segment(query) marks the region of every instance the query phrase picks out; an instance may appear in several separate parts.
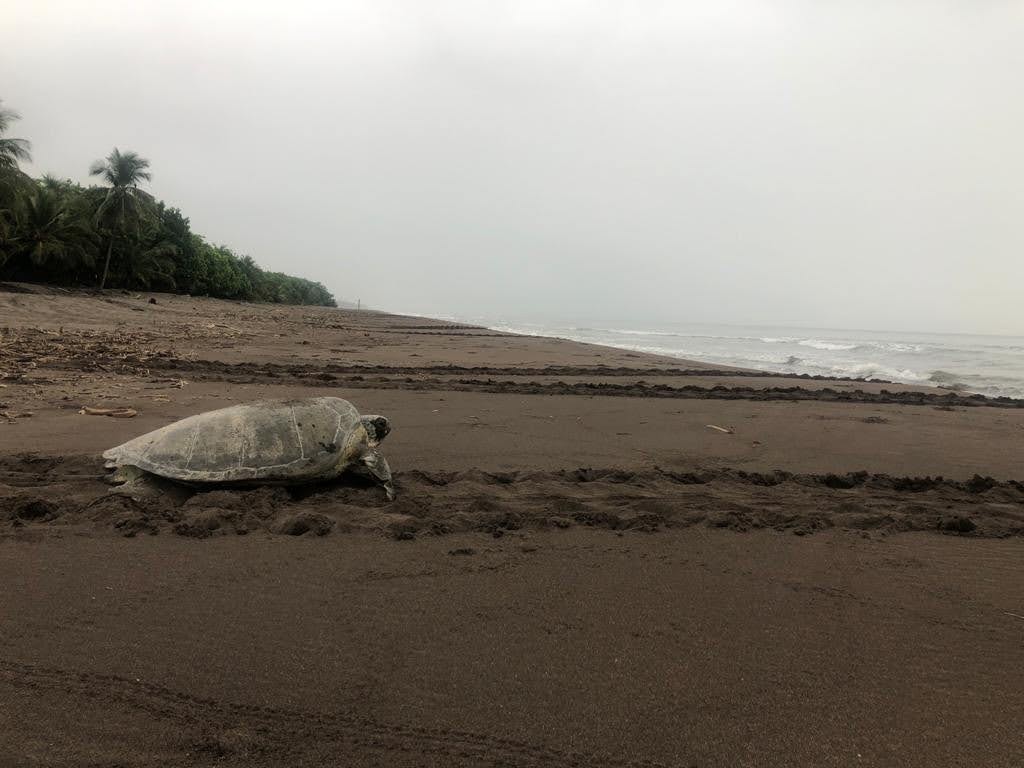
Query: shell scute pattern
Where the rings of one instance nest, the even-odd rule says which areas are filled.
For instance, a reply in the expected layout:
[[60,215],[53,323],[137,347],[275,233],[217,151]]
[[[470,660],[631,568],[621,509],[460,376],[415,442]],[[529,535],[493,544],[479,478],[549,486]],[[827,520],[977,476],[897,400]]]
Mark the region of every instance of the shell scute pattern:
[[234,406],[186,418],[107,451],[103,456],[117,465],[130,465],[167,478],[189,482],[216,482],[319,479],[336,475],[366,450],[369,439],[358,412],[351,404],[338,398],[325,397],[305,400],[263,401]]

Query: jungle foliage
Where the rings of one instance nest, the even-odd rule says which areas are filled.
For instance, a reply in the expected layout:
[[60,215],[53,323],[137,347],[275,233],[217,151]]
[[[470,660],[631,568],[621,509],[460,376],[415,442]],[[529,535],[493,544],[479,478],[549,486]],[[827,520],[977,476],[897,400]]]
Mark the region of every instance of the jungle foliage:
[[334,298],[321,283],[261,269],[250,256],[238,255],[226,246],[212,244],[190,229],[189,220],[176,208],[165,205],[140,187],[151,178],[148,160],[133,152],[114,150],[106,157],[93,163],[89,171],[101,185],[85,187],[72,181],[45,176],[35,180],[20,170],[19,163],[31,160],[29,141],[6,136],[19,114],[0,105],[0,279],[68,285],[144,289],[249,301],[336,306]]

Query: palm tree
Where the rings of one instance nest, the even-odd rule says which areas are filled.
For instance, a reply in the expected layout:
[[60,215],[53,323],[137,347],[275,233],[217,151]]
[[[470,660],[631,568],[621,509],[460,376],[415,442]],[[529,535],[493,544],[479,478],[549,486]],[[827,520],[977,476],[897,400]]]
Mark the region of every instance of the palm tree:
[[172,289],[176,287],[173,275],[175,267],[175,258],[180,250],[166,239],[149,245],[141,240],[135,240],[127,246],[124,262],[126,283],[132,287],[150,288],[155,284],[160,287]]
[[37,267],[56,264],[65,269],[81,265],[92,266],[93,258],[87,248],[88,234],[69,212],[60,194],[44,187],[39,187],[34,194],[26,198],[16,218],[19,235],[16,242],[17,251],[26,257]]
[[110,232],[103,271],[99,287],[103,288],[107,279],[114,240],[118,234],[123,234],[129,223],[139,224],[153,202],[153,196],[138,188],[140,181],[150,181],[151,175],[148,171],[149,161],[130,151],[122,153],[115,147],[105,159],[94,162],[90,168],[90,174],[102,177],[109,186],[105,197],[98,207],[95,216],[97,227],[104,227]]
[[27,139],[9,138],[4,137],[11,124],[20,118],[20,113],[3,107],[0,100],[0,168],[14,170],[18,168],[18,161],[31,161],[31,144]]
[[20,118],[19,114],[12,110],[4,108],[0,100],[0,208],[14,206],[11,202],[19,188],[26,187],[29,182],[28,177],[18,168],[18,161],[31,161],[30,149],[32,145],[26,139],[9,138],[4,135],[14,121]]
[[49,173],[45,173],[38,181],[40,187],[58,194],[63,195],[71,183],[70,180],[66,182]]
[[16,223],[13,211],[0,208],[0,271],[4,266],[17,245],[16,228]]

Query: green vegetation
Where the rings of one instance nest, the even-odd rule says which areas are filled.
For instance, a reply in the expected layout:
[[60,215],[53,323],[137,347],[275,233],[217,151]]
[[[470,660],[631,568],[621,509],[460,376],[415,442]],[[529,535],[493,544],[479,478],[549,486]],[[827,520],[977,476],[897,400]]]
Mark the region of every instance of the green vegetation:
[[249,256],[239,256],[226,246],[213,245],[190,230],[189,221],[179,210],[156,200],[139,186],[150,179],[149,161],[133,152],[114,150],[104,159],[94,162],[89,172],[102,180],[103,186],[84,187],[69,180],[61,180],[48,176],[34,180],[20,170],[19,163],[30,160],[31,143],[6,134],[19,115],[0,104],[0,279],[62,284],[156,290],[262,302],[335,306],[335,300],[322,284],[280,273],[263,271]]

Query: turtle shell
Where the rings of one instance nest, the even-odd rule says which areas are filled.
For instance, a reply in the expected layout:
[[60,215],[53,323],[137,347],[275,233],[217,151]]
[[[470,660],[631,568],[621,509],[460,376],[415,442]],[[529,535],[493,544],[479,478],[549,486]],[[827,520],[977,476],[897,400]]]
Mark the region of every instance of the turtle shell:
[[244,481],[304,482],[334,477],[359,458],[368,447],[367,433],[354,406],[341,398],[322,397],[305,399],[257,401],[203,413],[183,419],[143,435],[105,452],[103,456],[114,466],[129,465],[169,479],[192,483],[220,483]]

